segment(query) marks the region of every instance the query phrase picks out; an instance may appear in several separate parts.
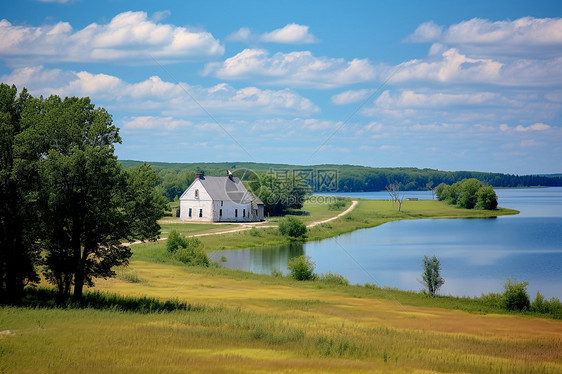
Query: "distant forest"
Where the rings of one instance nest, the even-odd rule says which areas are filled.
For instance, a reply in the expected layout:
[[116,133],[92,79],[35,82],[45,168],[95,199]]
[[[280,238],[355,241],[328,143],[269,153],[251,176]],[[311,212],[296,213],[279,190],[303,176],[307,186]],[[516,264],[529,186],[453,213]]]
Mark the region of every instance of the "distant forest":
[[[289,175],[308,173],[314,180],[315,190],[327,190],[320,181],[324,172],[336,177],[330,186],[331,192],[335,189],[340,192],[358,192],[383,191],[388,184],[399,184],[402,190],[426,190],[430,187],[434,188],[441,183],[452,184],[466,178],[475,178],[494,187],[562,186],[562,174],[540,175],[518,175],[469,171],[441,171],[433,169],[403,168],[378,168],[350,165],[340,165],[328,164],[307,166],[283,164],[253,163],[246,162],[240,163],[175,163],[149,162],[158,172],[161,179],[159,187],[163,195],[173,200],[176,196],[180,196],[194,179],[196,172],[211,176],[225,175],[227,169],[234,172],[239,171],[240,176],[249,177],[252,173],[278,175],[285,173]],[[141,161],[124,160],[120,162],[127,168],[141,164]]]

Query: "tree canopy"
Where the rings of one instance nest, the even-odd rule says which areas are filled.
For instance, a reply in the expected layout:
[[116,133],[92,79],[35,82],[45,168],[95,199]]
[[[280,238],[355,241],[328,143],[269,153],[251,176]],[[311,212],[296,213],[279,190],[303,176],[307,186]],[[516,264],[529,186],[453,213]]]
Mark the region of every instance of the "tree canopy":
[[[12,200],[13,207],[2,210],[3,240],[10,239],[6,221],[15,215],[19,218],[12,226],[16,233],[26,231],[22,220],[29,220],[34,233],[23,237],[13,250],[25,259],[33,271],[19,275],[33,281],[39,252],[43,254],[46,279],[56,285],[61,300],[67,299],[74,285],[74,298],[80,299],[84,285],[92,286],[94,277],[107,277],[115,275],[112,267],[126,263],[131,254],[129,248],[122,245],[122,241],[157,239],[160,229],[157,220],[162,214],[164,199],[155,189],[159,179],[155,171],[146,163],[125,171],[114,154],[114,144],[122,142],[118,130],[112,123],[111,115],[102,108],[96,108],[88,98],[31,98],[24,90],[20,96],[25,95],[25,102],[19,106],[18,116],[9,129],[16,134],[8,145],[6,153],[11,152],[11,163],[2,164],[2,173],[11,184],[2,193],[14,193],[22,198]],[[12,96],[13,107],[17,102],[11,92],[16,89],[2,84],[0,97]],[[3,255],[3,267],[9,268],[15,259]],[[21,278],[18,286],[21,290],[23,282]],[[2,287],[9,287],[4,281]]]
[[444,201],[452,205],[467,209],[480,209],[493,210],[497,208],[497,196],[492,187],[488,186],[474,178],[469,179],[464,179],[452,185],[447,185],[442,183],[436,187],[435,192],[440,201]]

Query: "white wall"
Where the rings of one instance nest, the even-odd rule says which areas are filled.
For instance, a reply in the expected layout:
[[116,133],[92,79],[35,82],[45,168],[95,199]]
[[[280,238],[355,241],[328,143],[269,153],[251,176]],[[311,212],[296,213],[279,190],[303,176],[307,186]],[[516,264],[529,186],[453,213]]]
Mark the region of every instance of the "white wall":
[[[196,180],[180,198],[180,217],[182,220],[197,221],[213,221],[213,206],[212,199],[203,187],[200,181]],[[192,216],[189,218],[189,208],[192,208]],[[199,213],[202,208],[203,217],[199,217]],[[195,191],[198,190],[198,198],[195,197]]]
[[[243,222],[250,222],[263,219],[263,210],[260,211],[261,215],[256,216],[252,211],[251,203],[238,203],[231,201],[215,201],[213,202],[210,196],[203,187],[199,180],[195,180],[193,183],[180,198],[180,219],[188,221]],[[192,216],[189,218],[189,208],[192,208]],[[203,212],[203,217],[199,217],[199,213],[202,208]],[[198,198],[195,197],[195,190],[198,190]],[[222,217],[220,212],[222,208]]]

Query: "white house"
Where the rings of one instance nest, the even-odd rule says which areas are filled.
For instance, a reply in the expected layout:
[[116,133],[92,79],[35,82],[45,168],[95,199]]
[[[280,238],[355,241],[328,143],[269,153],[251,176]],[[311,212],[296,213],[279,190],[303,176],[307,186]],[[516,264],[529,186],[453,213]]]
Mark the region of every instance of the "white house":
[[260,221],[264,219],[264,204],[259,198],[247,190],[239,178],[233,177],[229,170],[226,176],[222,177],[204,176],[197,174],[195,180],[182,195],[180,198],[180,219],[190,221],[223,222],[247,222]]

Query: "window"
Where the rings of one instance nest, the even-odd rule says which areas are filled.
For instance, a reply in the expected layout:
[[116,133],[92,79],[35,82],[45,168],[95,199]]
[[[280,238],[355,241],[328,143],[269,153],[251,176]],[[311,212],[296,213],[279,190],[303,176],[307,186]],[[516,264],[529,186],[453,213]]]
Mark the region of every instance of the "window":
[[243,209],[243,217],[245,217],[245,209]]
[[195,198],[199,198],[199,191],[197,188],[195,191]]
[[189,217],[192,217],[192,208],[189,208]]
[[203,209],[200,209],[199,213],[199,217],[203,217]]
[[222,209],[220,209],[219,212],[219,216],[222,217]]
[[238,212],[236,208],[235,211],[235,217],[238,217]]
[[223,201],[221,201],[221,208],[223,205]]

